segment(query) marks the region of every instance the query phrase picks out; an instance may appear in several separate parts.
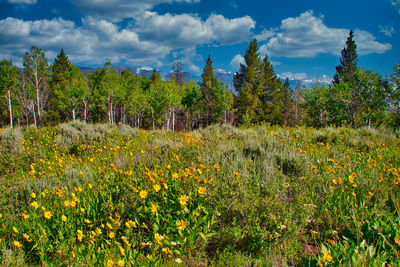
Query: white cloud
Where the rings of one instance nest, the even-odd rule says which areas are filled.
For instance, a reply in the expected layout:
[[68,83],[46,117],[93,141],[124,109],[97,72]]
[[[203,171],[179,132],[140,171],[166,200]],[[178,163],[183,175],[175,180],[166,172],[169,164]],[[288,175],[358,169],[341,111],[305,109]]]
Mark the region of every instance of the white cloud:
[[271,37],[274,36],[274,30],[272,29],[268,30],[264,29],[260,34],[255,35],[255,39],[256,38],[258,42],[265,41]]
[[395,5],[395,7],[398,11],[399,15],[400,13],[400,0],[394,0],[391,2],[394,7]]
[[9,3],[16,4],[36,4],[37,0],[8,0]]
[[291,80],[305,80],[307,78],[307,74],[305,73],[298,73],[286,72],[279,75],[278,76],[283,79],[289,78],[287,79]]
[[[322,53],[329,53],[335,55],[339,55],[344,46],[349,33],[349,29],[331,28],[327,27],[323,22],[323,16],[314,16],[312,11],[307,11],[294,18],[289,18],[282,20],[280,30],[265,44],[260,47],[260,53],[271,56],[295,58],[307,58],[314,57]],[[359,30],[355,30],[354,33],[356,43],[358,47],[357,51],[361,55],[373,53],[383,53],[391,49],[391,45],[387,43],[384,44],[377,42],[375,37],[367,31]]]
[[385,36],[392,37],[395,32],[395,30],[393,26],[384,26],[380,25],[379,28],[380,30]]
[[211,14],[205,21],[195,15],[183,14],[178,15],[168,14],[160,15],[155,12],[146,11],[143,16],[137,18],[134,28],[137,33],[145,40],[150,40],[155,41],[178,48],[185,48],[192,47],[196,45],[215,43],[222,44],[231,44],[246,41],[251,34],[251,30],[255,27],[255,23],[251,18],[247,16],[240,18],[232,19],[228,19],[221,15]]
[[75,6],[85,14],[94,16],[98,18],[105,18],[110,20],[117,21],[121,20],[125,18],[134,18],[142,14],[145,10],[150,10],[154,7],[160,4],[167,3],[179,2],[188,3],[197,3],[201,0],[145,0],[147,1],[139,0],[70,0]]
[[238,69],[240,66],[240,64],[245,64],[245,62],[244,57],[240,54],[238,54],[234,56],[230,63],[230,64],[234,69]]
[[24,54],[32,44],[44,50],[50,61],[63,48],[73,63],[103,64],[107,58],[115,63],[125,60],[128,64],[137,65],[156,63],[158,59],[163,58],[170,53],[171,48],[163,45],[147,41],[142,41],[135,32],[125,29],[120,29],[112,23],[103,20],[99,20],[92,18],[87,18],[82,21],[82,26],[77,27],[73,22],[61,19],[29,21],[25,21],[13,18],[8,18],[0,21],[0,55],[21,63]]

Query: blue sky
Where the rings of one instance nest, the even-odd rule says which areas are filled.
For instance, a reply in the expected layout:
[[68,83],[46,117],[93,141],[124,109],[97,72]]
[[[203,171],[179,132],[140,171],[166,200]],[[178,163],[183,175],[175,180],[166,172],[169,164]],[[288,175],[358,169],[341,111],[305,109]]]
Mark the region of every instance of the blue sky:
[[275,1],[224,0],[63,0],[0,0],[0,58],[11,59],[18,65],[22,64],[23,55],[33,44],[43,49],[51,63],[62,47],[75,65],[90,67],[98,67],[108,59],[115,65],[140,68],[156,68],[164,73],[168,72],[175,57],[179,57],[184,62],[184,70],[200,75],[208,54],[211,54],[215,67],[230,72],[236,72],[250,40],[257,37],[262,57],[267,54],[274,67],[276,73],[283,77],[293,77],[304,80],[331,80],[350,29],[354,29],[360,65],[367,69],[378,72],[387,77],[391,74],[393,65],[400,63],[400,0],[308,0],[304,1],[286,0]]

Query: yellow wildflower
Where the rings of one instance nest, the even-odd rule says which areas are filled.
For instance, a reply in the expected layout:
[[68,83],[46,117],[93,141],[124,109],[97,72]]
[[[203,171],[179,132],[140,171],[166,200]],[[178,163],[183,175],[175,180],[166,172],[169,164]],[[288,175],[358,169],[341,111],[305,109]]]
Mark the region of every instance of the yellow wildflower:
[[63,216],[62,214],[61,219],[63,222],[66,222],[67,218],[64,214]]
[[67,200],[65,201],[64,202],[64,206],[67,207],[67,208],[71,206],[71,202]]
[[101,229],[97,227],[95,230],[95,232],[97,235],[101,235],[102,233]]
[[183,195],[179,197],[179,201],[182,206],[186,205],[189,199],[190,198],[186,195]]
[[30,215],[23,213],[22,214],[23,219],[26,219],[30,218]]
[[114,266],[114,261],[112,260],[108,260],[107,263],[107,267],[111,267]]
[[205,194],[206,190],[206,188],[204,187],[199,187],[198,189],[198,193],[201,195]]
[[26,234],[23,234],[23,237],[27,242],[31,242],[30,236]]
[[153,184],[153,189],[157,192],[159,192],[161,190],[161,186],[159,184],[155,184],[154,186]]
[[130,220],[128,221],[127,221],[125,225],[128,227],[126,228],[132,228],[130,227],[137,228],[137,226],[136,222]]
[[179,230],[183,231],[186,227],[186,224],[184,220],[182,219],[183,220],[179,220],[176,222],[176,226],[177,226]]
[[41,194],[44,199],[46,195],[46,194],[47,193],[43,192]]
[[125,249],[120,246],[119,247],[119,251],[121,255],[121,256],[125,256]]
[[18,229],[17,228],[13,226],[12,228],[13,232],[17,234],[18,233],[19,233]]
[[77,237],[80,242],[81,242],[84,236],[82,231],[81,230],[77,230]]
[[112,227],[110,223],[106,223],[107,228],[112,229]]
[[375,195],[371,192],[368,192],[371,197]]
[[332,262],[333,258],[332,257],[329,253],[325,252],[323,257],[323,261],[326,262]]
[[53,215],[52,214],[50,211],[45,211],[44,213],[44,217],[49,220]]
[[157,205],[154,205],[154,203],[151,207],[151,211],[152,213],[156,213],[158,209]]
[[177,173],[173,173],[172,176],[172,178],[176,178],[175,179],[179,178],[179,175]]
[[33,192],[29,195],[34,199],[36,198],[36,194]]
[[121,267],[125,266],[125,262],[122,260],[118,260],[117,264],[118,264],[119,267]]
[[86,224],[90,224],[92,222],[90,220],[86,219],[84,219],[84,221]]
[[14,240],[13,242],[14,246],[18,247],[16,248],[21,248],[22,246],[22,244],[18,241]]
[[142,190],[139,192],[139,196],[143,199],[144,199],[148,196],[148,192],[146,190]]
[[30,205],[36,209],[39,207],[38,203],[35,201],[30,204]]
[[400,238],[398,237],[396,237],[395,240],[394,240],[396,244],[400,246]]
[[110,232],[108,236],[109,236],[110,240],[111,239],[115,238],[115,232]]

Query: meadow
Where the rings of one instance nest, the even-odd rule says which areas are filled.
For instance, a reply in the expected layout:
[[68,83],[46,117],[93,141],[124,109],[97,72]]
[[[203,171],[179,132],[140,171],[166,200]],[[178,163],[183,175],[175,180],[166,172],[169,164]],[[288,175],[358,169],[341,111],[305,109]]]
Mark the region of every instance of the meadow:
[[289,128],[265,126],[238,128],[227,126],[213,126],[191,132],[149,131],[123,126],[114,126],[103,124],[87,124],[77,121],[52,127],[0,129],[0,266],[48,265],[67,266],[174,266],[179,265],[202,266],[294,266],[378,266],[400,265],[400,257],[400,141],[393,134],[385,130],[337,128],[316,129],[301,127]]

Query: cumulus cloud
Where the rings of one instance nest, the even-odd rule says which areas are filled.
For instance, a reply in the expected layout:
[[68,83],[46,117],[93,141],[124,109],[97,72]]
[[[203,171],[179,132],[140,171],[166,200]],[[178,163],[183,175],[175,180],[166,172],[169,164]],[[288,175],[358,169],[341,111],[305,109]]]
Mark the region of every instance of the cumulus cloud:
[[240,54],[238,54],[234,56],[230,63],[230,64],[234,69],[238,69],[240,66],[240,64],[245,64],[245,62],[244,57]]
[[385,36],[392,37],[395,32],[395,31],[394,27],[390,26],[384,26],[380,25],[379,28],[380,30]]
[[134,18],[142,14],[145,10],[150,10],[154,7],[160,4],[167,3],[179,2],[188,3],[197,3],[201,0],[145,0],[147,1],[139,0],[70,0],[79,10],[85,14],[91,15],[99,18],[103,18],[115,21],[119,21],[125,18]]
[[247,16],[240,18],[232,19],[228,19],[221,15],[211,14],[205,21],[195,15],[185,14],[176,15],[170,14],[159,15],[155,12],[146,11],[143,16],[137,19],[134,27],[136,32],[145,40],[152,40],[179,48],[188,48],[197,45],[213,43],[224,44],[231,44],[246,41],[251,34],[251,30],[255,27],[255,23],[251,18]]
[[393,6],[397,9],[397,10],[400,15],[400,0],[394,0],[391,2]]
[[[260,52],[271,56],[295,58],[311,58],[323,53],[329,53],[335,55],[339,55],[344,46],[349,33],[349,29],[330,28],[323,23],[323,16],[314,16],[313,11],[307,11],[294,18],[289,18],[282,20],[280,28],[273,37],[270,38],[267,43],[260,47]],[[371,33],[361,30],[355,30],[354,33],[356,43],[358,47],[358,54],[363,55],[373,53],[384,53],[392,48],[390,44],[386,43],[379,43]]]
[[36,4],[37,0],[8,0],[9,3],[16,4]]
[[82,21],[82,26],[77,27],[74,22],[65,20],[60,18],[48,20],[25,21],[13,18],[7,18],[0,21],[0,54],[15,61],[21,61],[25,52],[32,45],[38,46],[45,51],[50,60],[63,48],[74,63],[80,63],[99,64],[104,63],[106,59],[116,62],[123,60],[130,64],[137,65],[152,63],[165,56],[170,53],[170,48],[165,46],[147,41],[142,41],[135,32],[125,29],[120,29],[112,23],[103,20],[99,20],[92,18],[87,18]]
[[260,34],[255,35],[255,37],[257,40],[259,42],[267,40],[271,37],[275,35],[274,30],[271,29],[269,30],[264,29]]

